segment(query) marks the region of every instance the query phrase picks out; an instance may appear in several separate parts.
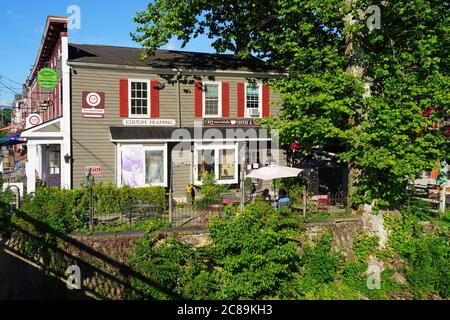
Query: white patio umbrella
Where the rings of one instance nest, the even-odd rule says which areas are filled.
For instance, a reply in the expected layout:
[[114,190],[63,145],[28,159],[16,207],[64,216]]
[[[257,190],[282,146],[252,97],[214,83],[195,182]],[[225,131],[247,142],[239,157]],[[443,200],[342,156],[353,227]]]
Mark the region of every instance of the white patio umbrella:
[[252,178],[263,180],[271,180],[285,178],[293,177],[297,177],[299,173],[301,173],[304,169],[300,169],[289,167],[274,165],[268,166],[257,169],[248,174],[247,177]]

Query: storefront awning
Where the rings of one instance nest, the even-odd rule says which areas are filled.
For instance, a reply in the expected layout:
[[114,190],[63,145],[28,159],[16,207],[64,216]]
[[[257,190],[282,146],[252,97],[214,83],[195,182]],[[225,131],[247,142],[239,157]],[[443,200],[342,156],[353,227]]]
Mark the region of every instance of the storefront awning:
[[14,145],[26,143],[26,140],[21,138],[20,134],[12,136],[1,138],[0,139],[0,146],[12,146]]
[[197,128],[191,127],[183,128],[161,127],[110,127],[111,141],[116,143],[149,142],[159,143],[174,142],[228,142],[251,141],[271,141],[270,135],[270,131],[259,127],[233,127],[229,128],[221,127],[209,127]]

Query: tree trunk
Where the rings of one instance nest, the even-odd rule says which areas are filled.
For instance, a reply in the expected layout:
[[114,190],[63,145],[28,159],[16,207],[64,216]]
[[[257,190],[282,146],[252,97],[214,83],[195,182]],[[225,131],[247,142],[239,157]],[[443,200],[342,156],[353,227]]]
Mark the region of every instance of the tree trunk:
[[[345,53],[347,58],[347,67],[346,72],[356,77],[364,76],[364,69],[361,63],[357,58],[357,52],[360,48],[350,32],[345,35],[346,47]],[[350,161],[348,165],[348,191],[347,202],[349,207],[354,207],[354,196],[356,191],[356,187],[358,180],[358,176],[362,173],[356,167],[354,161]],[[355,117],[350,117],[349,121],[350,125],[356,127],[360,126],[359,122],[362,116],[362,110],[356,107],[358,115]],[[344,18],[344,24],[347,26],[354,24],[357,21],[353,19],[352,14],[347,14]],[[347,0],[346,4],[347,8],[353,6],[354,0]]]

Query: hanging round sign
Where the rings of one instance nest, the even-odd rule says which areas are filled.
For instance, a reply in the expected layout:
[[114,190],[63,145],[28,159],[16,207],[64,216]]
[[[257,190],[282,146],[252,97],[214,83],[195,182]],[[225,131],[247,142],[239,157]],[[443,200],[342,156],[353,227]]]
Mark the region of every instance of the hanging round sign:
[[42,68],[38,73],[37,80],[39,84],[42,88],[48,89],[52,89],[57,86],[58,80],[58,76],[55,70],[50,68]]
[[26,129],[28,129],[39,125],[44,122],[42,118],[41,115],[37,114],[30,114],[26,119]]

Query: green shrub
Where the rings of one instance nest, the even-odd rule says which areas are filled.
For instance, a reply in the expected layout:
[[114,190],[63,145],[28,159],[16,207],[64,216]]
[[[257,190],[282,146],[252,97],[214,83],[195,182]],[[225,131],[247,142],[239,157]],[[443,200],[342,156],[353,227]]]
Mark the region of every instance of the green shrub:
[[[55,188],[38,187],[33,198],[26,197],[23,206],[22,210],[31,217],[50,226],[61,233],[68,233],[76,229],[83,228],[83,223],[76,218],[75,214],[82,212],[85,214],[89,214],[89,194],[86,189],[68,190],[63,190]],[[93,186],[95,214],[116,213],[126,212],[132,204],[137,201],[142,201],[143,203],[155,205],[163,210],[167,209],[168,203],[164,188],[160,187],[154,187],[132,188],[126,187],[118,188],[109,184],[106,186],[99,184]]]
[[443,297],[449,297],[450,279],[450,242],[448,236],[445,232],[438,232],[434,235],[427,235],[423,233],[422,227],[418,224],[420,213],[413,211],[402,212],[401,216],[385,216],[385,223],[390,232],[388,240],[388,245],[392,248],[409,264],[406,273],[407,279],[411,286],[417,298],[423,298],[431,293],[435,293],[439,294]]
[[408,280],[412,286],[417,298],[422,298],[431,293],[437,293],[446,298],[450,297],[450,243],[447,237],[443,236],[424,236],[419,239],[416,239],[411,242],[411,252],[406,258],[409,264],[406,274]]
[[216,183],[215,178],[213,174],[202,174],[202,184],[199,188],[202,196],[201,198],[196,198],[195,205],[196,209],[202,209],[204,210],[209,208],[213,204],[219,204],[221,201],[221,193],[228,192],[228,186]]
[[378,248],[379,238],[378,236],[371,236],[366,233],[364,233],[359,235],[354,239],[353,244],[353,251],[359,261],[366,262],[369,256],[369,255],[373,254],[376,250]]
[[[194,253],[190,246],[173,237],[167,238],[157,249],[154,245],[153,239],[147,235],[141,239],[134,250],[133,255],[129,260],[130,266],[150,280],[146,281],[138,279],[134,279],[132,283],[133,288],[143,293],[143,296],[133,296],[130,298],[139,298],[168,299],[173,298],[172,294],[176,293],[177,289],[180,285],[180,280],[183,276],[187,265],[192,259]],[[164,287],[166,290],[159,289]]]
[[[211,244],[203,248],[195,249],[174,239],[170,238],[155,246],[150,238],[146,237],[135,252],[131,261],[133,266],[157,283],[173,291],[179,292],[185,299],[249,299],[282,298],[286,297],[286,289],[293,280],[299,265],[300,257],[297,248],[297,244],[294,240],[300,226],[297,217],[281,216],[269,205],[260,202],[250,204],[241,212],[222,220],[214,219],[208,227],[211,237]],[[153,296],[166,297],[157,293],[152,285],[136,282],[138,286]]]
[[306,246],[302,259],[304,263],[307,268],[308,272],[316,282],[321,283],[326,283],[334,281],[339,263],[338,255],[332,251],[332,235],[328,234],[323,234],[317,241],[316,246]]

